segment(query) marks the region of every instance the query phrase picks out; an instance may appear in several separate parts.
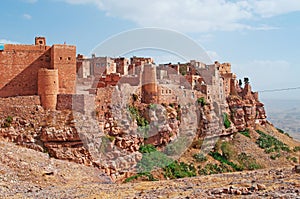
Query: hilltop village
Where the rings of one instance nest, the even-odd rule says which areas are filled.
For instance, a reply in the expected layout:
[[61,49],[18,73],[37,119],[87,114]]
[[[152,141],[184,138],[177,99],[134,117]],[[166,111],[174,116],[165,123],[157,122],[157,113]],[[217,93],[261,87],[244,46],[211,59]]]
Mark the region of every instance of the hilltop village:
[[[162,151],[166,150],[170,144],[175,143],[182,137],[186,136],[187,140],[191,137],[191,143],[196,139],[210,139],[222,137],[229,140],[237,132],[253,130],[258,126],[271,125],[266,119],[266,115],[263,104],[259,100],[258,93],[251,90],[249,79],[239,80],[231,70],[231,63],[203,63],[199,60],[192,60],[188,63],[166,64],[156,64],[152,58],[138,57],[104,57],[77,55],[75,46],[64,44],[47,46],[45,37],[35,37],[35,45],[27,45],[5,44],[0,50],[0,113],[2,117],[0,136],[6,140],[39,151],[47,151],[51,157],[97,167],[110,176],[113,181],[121,181],[132,175],[132,169],[142,159],[141,146],[151,145]],[[208,146],[210,151],[215,146]],[[188,149],[189,144],[185,143]]]
[[[179,102],[178,96],[181,96],[175,92],[179,90],[186,91],[190,91],[191,97],[196,100],[203,97],[208,104],[217,103],[225,108],[227,104],[226,100],[231,96],[238,96],[242,99],[247,99],[247,105],[255,105],[257,110],[260,114],[254,117],[259,120],[254,122],[262,122],[266,118],[263,113],[263,104],[259,103],[258,94],[251,91],[251,87],[248,78],[245,79],[243,88],[241,80],[238,81],[235,74],[231,72],[231,67],[230,63],[225,63],[221,64],[217,61],[213,64],[208,65],[192,59],[189,63],[167,64],[155,65],[153,58],[133,57],[129,59],[122,57],[117,58],[105,57],[97,57],[93,54],[91,58],[87,58],[79,54],[76,57],[76,47],[64,44],[57,44],[50,46],[46,46],[46,38],[42,37],[35,37],[35,45],[27,45],[5,44],[0,52],[1,65],[0,78],[0,97],[4,98],[28,96],[40,96],[40,102],[45,110],[60,110],[66,108],[70,108],[70,102],[64,99],[83,94],[89,94],[106,95],[107,98],[100,100],[101,109],[108,108],[103,103],[108,100],[109,87],[113,87],[119,84],[127,84],[140,87],[141,91],[139,93],[142,103],[170,104]],[[87,86],[89,92],[80,92],[79,85],[89,85]],[[175,90],[170,89],[172,86],[178,88]],[[251,126],[250,124],[245,124],[245,128]]]

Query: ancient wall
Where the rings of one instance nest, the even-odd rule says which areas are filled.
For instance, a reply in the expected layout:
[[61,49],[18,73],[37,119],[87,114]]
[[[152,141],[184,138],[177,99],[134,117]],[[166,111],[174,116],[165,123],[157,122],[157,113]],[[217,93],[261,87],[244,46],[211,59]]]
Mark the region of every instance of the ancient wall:
[[94,104],[95,100],[95,96],[93,95],[73,94],[59,94],[57,97],[57,105],[56,109],[59,110],[72,110],[78,112],[85,113],[90,112],[95,110]]
[[40,97],[38,96],[20,96],[18,97],[0,98],[0,118],[10,116],[18,116],[23,117],[27,115],[25,114],[30,114],[37,109],[39,109],[41,103],[40,102]]
[[62,94],[71,94],[75,93],[76,70],[76,48],[75,46],[65,45],[53,45],[51,49],[51,69],[58,69],[59,81],[59,93]]
[[18,45],[6,44],[4,51],[0,51],[0,97],[22,96],[31,95],[37,95],[38,89],[37,83],[38,73],[39,68],[50,68],[50,47],[46,46],[38,45]]
[[98,88],[97,90],[95,102],[96,109],[96,113],[98,117],[98,119],[102,121],[103,120],[105,119],[105,114],[109,113],[110,111],[110,106],[112,101],[112,95],[114,91],[115,88],[110,86],[108,87],[102,88]]
[[140,80],[139,76],[125,76],[121,78],[118,82],[118,84],[126,84],[126,83],[132,86],[139,86],[140,82]]
[[37,95],[38,93],[38,72],[41,68],[54,69],[58,69],[59,79],[59,93],[75,93],[76,65],[76,46],[60,45],[46,46],[46,39],[43,37],[35,37],[35,45],[22,45],[6,44],[3,51],[0,51],[0,97],[5,97]]

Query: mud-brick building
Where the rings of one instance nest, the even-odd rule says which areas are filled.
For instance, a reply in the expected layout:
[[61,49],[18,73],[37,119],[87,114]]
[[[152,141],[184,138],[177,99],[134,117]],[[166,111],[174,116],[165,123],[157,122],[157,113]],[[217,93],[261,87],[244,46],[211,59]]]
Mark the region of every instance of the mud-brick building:
[[56,107],[57,97],[58,94],[75,94],[76,68],[76,47],[71,45],[61,44],[57,44],[50,46],[46,46],[46,37],[35,37],[35,45],[4,44],[0,50],[0,97],[8,97],[23,96],[40,95],[42,105],[47,109],[52,109]]

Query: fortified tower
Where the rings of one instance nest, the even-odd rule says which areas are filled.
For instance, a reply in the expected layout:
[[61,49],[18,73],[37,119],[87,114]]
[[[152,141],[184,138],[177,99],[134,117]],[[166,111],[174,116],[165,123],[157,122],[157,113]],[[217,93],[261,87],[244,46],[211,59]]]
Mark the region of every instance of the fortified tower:
[[35,45],[46,46],[46,38],[44,37],[35,37]]
[[46,109],[55,110],[56,108],[58,91],[59,89],[59,81],[58,70],[56,69],[47,69],[43,68],[39,70],[38,75],[38,93],[40,97],[41,101],[41,105]]
[[74,94],[75,92],[76,70],[76,48],[77,47],[63,44],[56,44],[51,47],[51,69],[58,69],[59,83],[59,93],[62,94]]
[[56,105],[57,94],[75,94],[76,66],[76,47],[71,45],[64,44],[60,45],[46,46],[46,37],[35,37],[35,45],[13,44],[4,44],[0,45],[0,97],[30,96],[35,95],[40,95],[42,104],[45,109],[55,109]]
[[145,103],[149,104],[152,103],[157,103],[158,93],[157,83],[156,74],[156,66],[151,64],[145,64],[144,67],[142,75],[142,102]]

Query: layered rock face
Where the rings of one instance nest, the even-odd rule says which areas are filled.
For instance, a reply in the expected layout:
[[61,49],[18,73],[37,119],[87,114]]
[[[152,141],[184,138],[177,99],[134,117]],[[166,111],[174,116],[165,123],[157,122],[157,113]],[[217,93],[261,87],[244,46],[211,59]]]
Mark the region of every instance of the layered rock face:
[[77,131],[71,127],[62,127],[58,129],[55,127],[43,127],[41,131],[40,139],[43,143],[45,148],[51,157],[54,157],[58,159],[71,161],[82,164],[88,165],[92,165],[92,161],[89,152],[85,149]]
[[72,112],[51,112],[45,111],[41,108],[35,108],[24,116],[24,113],[20,112],[19,117],[17,112],[12,115],[14,116],[7,116],[0,123],[0,138],[16,143],[16,144],[42,152],[47,152],[50,156],[58,159],[67,160],[86,165],[92,165],[92,161],[88,151],[84,148],[83,143],[74,125],[70,122],[72,119]]
[[235,126],[238,131],[243,131],[247,128],[254,128],[255,124],[264,124],[266,121],[266,115],[264,107],[264,104],[259,101],[257,95],[257,93],[253,93],[251,90],[251,86],[248,84],[246,84],[244,89],[237,95],[230,95],[227,99],[230,111],[231,119]]

